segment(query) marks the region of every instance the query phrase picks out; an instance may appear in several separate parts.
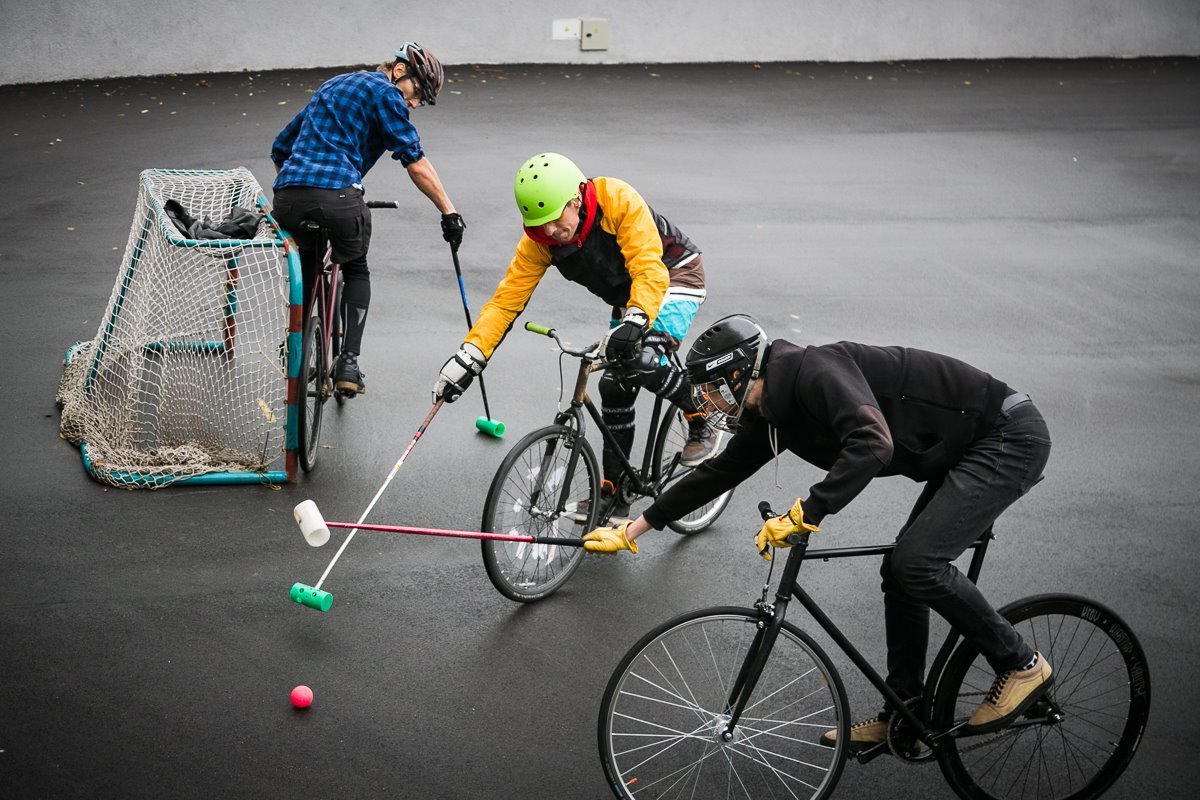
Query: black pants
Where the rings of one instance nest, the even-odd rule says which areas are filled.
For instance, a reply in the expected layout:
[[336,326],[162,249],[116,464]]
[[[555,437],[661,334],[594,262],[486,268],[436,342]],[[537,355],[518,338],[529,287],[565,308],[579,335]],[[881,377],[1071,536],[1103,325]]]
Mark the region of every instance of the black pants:
[[302,221],[311,220],[322,224],[328,232],[334,261],[340,265],[344,278],[344,302],[346,309],[346,330],[342,348],[346,352],[359,353],[371,295],[367,256],[371,235],[371,217],[369,208],[365,204],[362,191],[355,187],[336,189],[290,186],[277,189],[274,194],[273,213],[276,221],[295,238],[301,261],[304,285],[304,310],[306,319],[315,284],[318,259],[324,255],[316,252],[316,236],[301,226]]
[[1014,502],[1041,479],[1051,445],[1046,423],[1031,401],[999,413],[990,431],[976,440],[942,480],[927,483],[897,539],[896,549],[884,557],[881,569],[888,653],[888,683],[903,700],[921,696],[923,689],[930,607],[943,617],[960,635],[975,645],[998,674],[1021,667],[1032,658],[1033,650],[984,598],[978,587],[956,569],[953,562]]
[[[687,375],[668,354],[679,347],[679,343],[668,334],[652,330],[643,338],[643,346],[637,357],[621,369],[611,368],[605,371],[599,382],[602,417],[614,435],[625,457],[629,456],[635,436],[635,402],[640,389],[645,388],[690,414],[696,411]],[[606,439],[602,450],[603,478],[615,483],[622,470],[622,461]]]

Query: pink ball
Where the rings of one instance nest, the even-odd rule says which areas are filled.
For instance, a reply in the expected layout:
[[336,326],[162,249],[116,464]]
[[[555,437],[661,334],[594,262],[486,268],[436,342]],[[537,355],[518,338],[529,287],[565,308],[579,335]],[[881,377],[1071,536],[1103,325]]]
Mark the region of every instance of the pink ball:
[[290,698],[292,703],[295,708],[301,709],[309,707],[313,701],[313,692],[307,685],[298,685],[291,691]]

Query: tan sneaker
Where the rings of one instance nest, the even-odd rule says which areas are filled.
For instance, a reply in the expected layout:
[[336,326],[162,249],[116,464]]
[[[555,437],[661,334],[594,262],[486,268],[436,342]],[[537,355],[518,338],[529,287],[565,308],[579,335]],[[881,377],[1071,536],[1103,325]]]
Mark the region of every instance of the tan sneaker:
[[984,700],[963,728],[963,732],[969,734],[980,734],[995,731],[1009,724],[1042,696],[1053,683],[1052,669],[1045,657],[1038,652],[1035,665],[1025,670],[1016,670],[996,676],[991,688]]
[[[850,752],[868,749],[883,742],[887,739],[889,723],[877,716],[870,719],[861,721],[852,725],[849,732],[849,748]],[[818,740],[821,745],[832,748],[836,746],[837,738],[837,729],[824,732]]]
[[691,468],[696,467],[714,455],[721,440],[721,432],[709,426],[702,415],[696,414],[687,418],[689,426],[689,435],[681,452],[680,463],[683,467]]

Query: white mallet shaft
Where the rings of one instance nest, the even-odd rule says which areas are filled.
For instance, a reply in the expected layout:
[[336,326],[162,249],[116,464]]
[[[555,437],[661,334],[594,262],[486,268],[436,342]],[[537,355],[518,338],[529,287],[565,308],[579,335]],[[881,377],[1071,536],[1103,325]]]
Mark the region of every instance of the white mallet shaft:
[[295,506],[293,513],[295,519],[306,541],[310,546],[319,547],[327,543],[330,537],[330,531],[319,509],[313,500],[307,499]]

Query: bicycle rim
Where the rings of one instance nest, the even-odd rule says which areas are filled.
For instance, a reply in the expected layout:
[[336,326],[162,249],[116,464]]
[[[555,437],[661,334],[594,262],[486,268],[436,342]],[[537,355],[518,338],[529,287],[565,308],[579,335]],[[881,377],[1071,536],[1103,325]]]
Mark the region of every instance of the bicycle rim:
[[300,376],[301,394],[299,409],[299,435],[300,465],[305,472],[311,471],[316,465],[318,452],[323,406],[327,396],[325,386],[328,374],[328,367],[324,346],[323,330],[320,317],[313,313],[305,323],[302,342],[302,359]]
[[[628,651],[606,687],[598,724],[599,749],[606,776],[616,797],[644,800],[652,798],[825,798],[832,792],[844,766],[848,708],[840,677],[818,645],[798,628],[785,623],[730,742],[723,739],[728,695],[754,638],[760,616],[750,609],[715,608],[690,613],[659,626]],[[838,730],[837,748],[820,746],[818,737],[827,730]]]
[[[661,493],[693,470],[679,464],[679,457],[688,437],[688,425],[681,411],[674,407],[669,407],[659,432],[654,458],[656,467],[655,481]],[[697,533],[709,527],[723,512],[732,498],[732,489],[668,525],[672,530],[687,535]]]
[[[569,440],[574,433],[564,426],[553,426],[533,432],[518,442],[501,463],[489,490],[482,523],[484,531],[508,534],[577,539],[592,528],[598,471],[594,454],[586,442],[581,442],[580,456],[572,473],[568,474],[571,451]],[[481,541],[485,569],[491,581],[502,594],[517,602],[529,602],[545,598],[563,585],[582,561],[583,548],[490,540]],[[587,498],[593,510],[579,519],[576,510],[579,503]],[[560,504],[564,485],[568,487],[566,504]]]
[[[1031,647],[1041,653],[1052,667],[1054,682],[1044,698],[1009,727],[990,735],[949,739],[939,751],[939,762],[948,781],[961,797],[1006,800],[1061,800],[1099,797],[1121,775],[1136,751],[1149,714],[1150,678],[1144,652],[1127,625],[1113,612],[1099,603],[1070,595],[1042,595],[1014,603],[1001,611]],[[949,660],[938,690],[933,719],[935,729],[941,730],[968,717],[985,697],[995,674],[971,645],[963,643]]]

